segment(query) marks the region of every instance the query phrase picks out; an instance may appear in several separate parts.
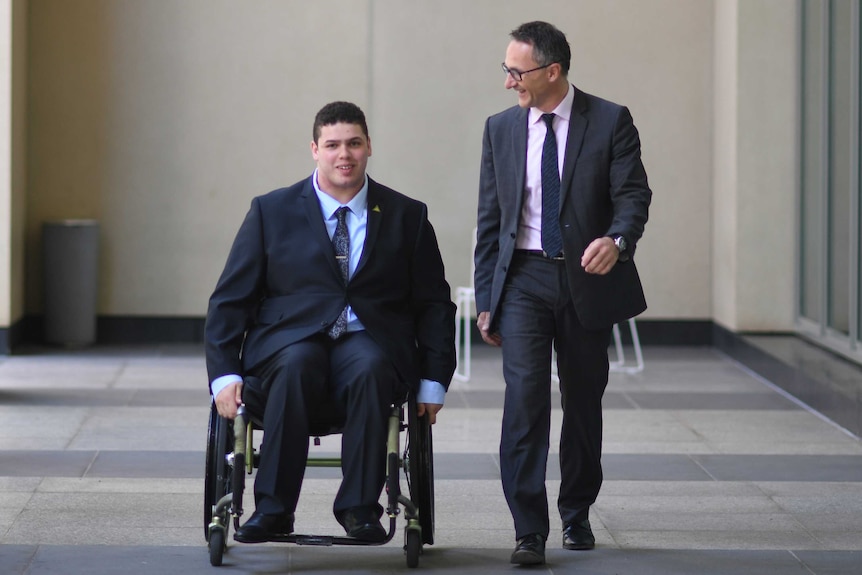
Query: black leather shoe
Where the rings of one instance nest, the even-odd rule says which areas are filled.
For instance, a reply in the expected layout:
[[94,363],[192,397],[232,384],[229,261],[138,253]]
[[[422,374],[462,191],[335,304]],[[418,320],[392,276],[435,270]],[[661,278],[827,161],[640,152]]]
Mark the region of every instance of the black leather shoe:
[[563,532],[563,548],[569,550],[590,550],[595,548],[595,539],[588,519],[580,522],[575,522],[564,525]]
[[510,562],[514,564],[523,565],[539,565],[545,563],[545,538],[539,534],[530,534],[518,540],[515,549],[512,554]]
[[338,520],[344,528],[348,537],[361,541],[371,543],[383,543],[386,539],[387,533],[380,522],[377,514],[366,508],[354,508],[341,514]]
[[235,533],[234,540],[245,543],[256,543],[269,541],[272,537],[285,536],[293,532],[294,520],[293,514],[283,515],[269,515],[255,511],[246,523],[241,526]]

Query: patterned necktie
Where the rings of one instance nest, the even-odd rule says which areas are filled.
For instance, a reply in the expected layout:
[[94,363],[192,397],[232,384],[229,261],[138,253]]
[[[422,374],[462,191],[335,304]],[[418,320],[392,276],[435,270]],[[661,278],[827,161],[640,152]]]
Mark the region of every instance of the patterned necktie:
[[[350,209],[346,207],[340,207],[335,213],[337,220],[337,224],[335,232],[332,239],[335,254],[345,285],[347,284],[349,277],[349,247],[350,241],[346,221],[347,213]],[[346,331],[347,325],[347,307],[345,306],[341,313],[334,323],[329,328],[327,335],[334,340],[339,338]]]
[[548,257],[558,257],[562,251],[562,242],[559,225],[560,183],[557,144],[552,125],[555,114],[542,114],[542,120],[548,125],[543,147],[541,166],[542,194],[542,213],[541,236],[542,248]]

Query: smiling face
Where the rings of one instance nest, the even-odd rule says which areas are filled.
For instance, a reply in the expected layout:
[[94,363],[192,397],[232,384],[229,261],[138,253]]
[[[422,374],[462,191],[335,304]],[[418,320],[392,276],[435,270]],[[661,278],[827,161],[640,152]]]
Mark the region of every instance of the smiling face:
[[372,152],[370,139],[366,136],[360,124],[340,123],[321,126],[318,140],[311,143],[311,150],[318,167],[318,183],[322,191],[344,203],[353,198],[363,185],[367,163]]
[[521,108],[537,107],[544,112],[552,112],[566,94],[566,87],[560,92],[560,84],[565,85],[565,80],[560,74],[560,64],[552,64],[548,67],[537,69],[540,65],[533,56],[533,45],[514,40],[508,44],[504,63],[507,68],[522,72],[532,70],[522,76],[520,81],[515,80],[511,74],[506,74],[505,87],[516,91],[518,95],[518,103]]

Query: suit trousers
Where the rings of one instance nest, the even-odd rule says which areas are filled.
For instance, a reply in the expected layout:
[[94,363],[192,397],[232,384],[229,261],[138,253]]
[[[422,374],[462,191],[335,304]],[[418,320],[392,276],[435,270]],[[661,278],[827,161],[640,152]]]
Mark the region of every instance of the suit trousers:
[[363,507],[376,509],[379,517],[383,511],[378,502],[384,483],[388,417],[392,403],[407,394],[393,365],[366,331],[348,332],[336,341],[322,334],[288,345],[252,373],[261,379],[268,395],[263,419],[264,435],[260,450],[260,462],[254,487],[257,510],[271,515],[295,512],[305,470],[309,445],[309,415],[325,406],[335,409],[344,422],[342,434],[342,482],[332,507],[337,517],[350,508]]
[[565,262],[517,252],[511,262],[500,308],[499,332],[502,338],[503,370],[506,387],[500,450],[502,488],[513,517],[517,539],[536,532],[547,538],[550,528],[545,480],[550,440],[551,400],[550,377],[552,344],[556,350],[563,415],[560,443],[561,484],[558,507],[563,524],[587,519],[590,505],[596,500],[602,481],[601,454],[602,432],[601,400],[608,381],[608,350],[612,329],[586,330],[578,320],[568,285]]

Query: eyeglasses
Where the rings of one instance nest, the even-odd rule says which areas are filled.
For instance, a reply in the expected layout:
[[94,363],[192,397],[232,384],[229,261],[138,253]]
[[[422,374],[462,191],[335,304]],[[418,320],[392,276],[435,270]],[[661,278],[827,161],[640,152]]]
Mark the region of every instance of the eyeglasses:
[[520,71],[516,69],[511,69],[506,66],[505,63],[501,63],[502,69],[507,75],[511,75],[514,80],[519,82],[522,81],[523,75],[531,72],[546,68],[554,64],[554,62],[541,66],[528,70],[524,71]]

